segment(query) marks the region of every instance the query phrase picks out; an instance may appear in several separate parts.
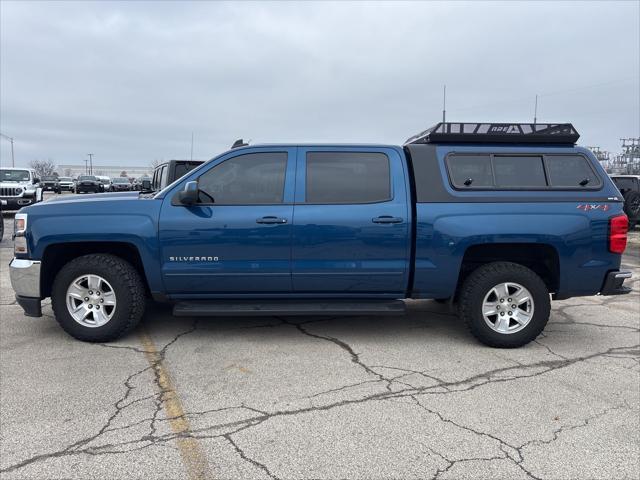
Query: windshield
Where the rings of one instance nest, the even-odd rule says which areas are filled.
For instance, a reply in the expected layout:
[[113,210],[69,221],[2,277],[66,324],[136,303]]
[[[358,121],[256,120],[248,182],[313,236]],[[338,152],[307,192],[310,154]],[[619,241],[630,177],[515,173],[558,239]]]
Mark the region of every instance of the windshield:
[[28,170],[6,170],[2,169],[0,172],[0,182],[19,182],[30,181],[30,176]]
[[70,182],[72,181],[71,177],[61,177],[60,176],[59,181],[64,182]]
[[56,179],[56,177],[54,176],[43,176],[42,179],[44,181],[55,181]]
[[78,179],[80,181],[87,181],[85,180],[97,181],[97,178],[94,176],[84,175],[86,176],[79,176]]
[[102,184],[108,184],[110,183],[110,179],[101,179],[103,178],[99,179]]
[[113,179],[113,183],[129,183],[129,180],[127,178],[119,177],[120,178],[115,178]]

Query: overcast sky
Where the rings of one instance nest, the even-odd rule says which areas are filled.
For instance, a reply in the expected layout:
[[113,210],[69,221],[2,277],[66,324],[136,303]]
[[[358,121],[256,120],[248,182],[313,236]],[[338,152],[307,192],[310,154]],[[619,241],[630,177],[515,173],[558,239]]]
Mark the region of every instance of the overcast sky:
[[[0,1],[0,132],[15,138],[16,165],[26,165],[30,160],[50,158],[57,163],[82,163],[88,152],[95,153],[95,164],[147,165],[155,159],[189,158],[191,133],[195,136],[194,158],[209,159],[227,148],[239,137],[255,142],[369,142],[401,144],[407,137],[441,120],[443,83],[447,85],[448,121],[533,121],[535,93],[540,94],[538,122],[573,122],[582,136],[580,143],[619,151],[619,138],[640,135],[640,2],[498,3],[306,3],[130,2],[20,2]],[[1,165],[10,163],[9,142],[1,139]]]

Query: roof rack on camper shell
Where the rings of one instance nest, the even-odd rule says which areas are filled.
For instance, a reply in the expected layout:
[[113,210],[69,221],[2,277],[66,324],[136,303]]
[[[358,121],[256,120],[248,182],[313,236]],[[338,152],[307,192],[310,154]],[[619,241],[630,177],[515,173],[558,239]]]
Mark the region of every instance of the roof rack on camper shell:
[[440,122],[434,126],[408,139],[404,144],[437,143],[453,142],[458,143],[525,143],[548,144],[575,144],[580,136],[571,123],[558,124],[524,123],[462,123]]

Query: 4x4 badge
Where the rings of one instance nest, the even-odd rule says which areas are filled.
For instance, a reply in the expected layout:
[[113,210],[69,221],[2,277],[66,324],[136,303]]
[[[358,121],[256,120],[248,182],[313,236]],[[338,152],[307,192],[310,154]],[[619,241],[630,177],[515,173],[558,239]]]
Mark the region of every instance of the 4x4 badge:
[[596,210],[601,210],[605,212],[609,210],[609,205],[607,204],[581,204],[577,206],[577,209],[580,209],[585,211]]

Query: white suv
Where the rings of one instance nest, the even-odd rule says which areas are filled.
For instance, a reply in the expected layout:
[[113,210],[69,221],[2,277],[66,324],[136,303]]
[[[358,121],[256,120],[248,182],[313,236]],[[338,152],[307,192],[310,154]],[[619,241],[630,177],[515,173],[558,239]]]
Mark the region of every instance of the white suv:
[[11,210],[16,210],[28,205],[42,201],[42,189],[39,184],[39,180],[36,176],[34,169],[11,167],[4,167],[0,169],[0,198],[4,209]]

